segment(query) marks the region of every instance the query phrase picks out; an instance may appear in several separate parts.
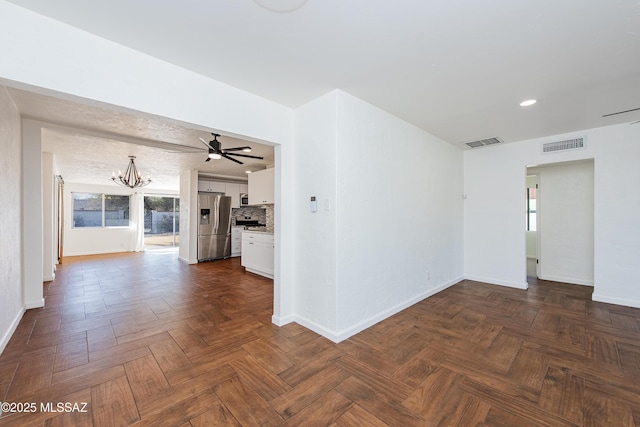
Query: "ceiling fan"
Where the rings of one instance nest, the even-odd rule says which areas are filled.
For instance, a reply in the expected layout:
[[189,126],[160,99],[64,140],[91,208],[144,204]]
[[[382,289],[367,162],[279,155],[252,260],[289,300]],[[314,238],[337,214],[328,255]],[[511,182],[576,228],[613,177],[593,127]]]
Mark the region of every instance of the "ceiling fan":
[[205,162],[208,162],[212,159],[219,159],[223,157],[239,164],[244,164],[243,162],[229,156],[235,156],[262,160],[264,157],[238,153],[236,151],[251,152],[251,146],[233,147],[235,148],[222,149],[221,142],[216,139],[221,135],[212,132],[214,139],[208,142],[201,138],[198,139],[208,148],[208,156]]
[[[612,113],[606,114],[601,117],[607,117],[615,115],[627,113],[631,112],[638,111],[640,110],[640,108],[635,108],[627,110]],[[629,123],[632,125],[640,123],[640,120]]]

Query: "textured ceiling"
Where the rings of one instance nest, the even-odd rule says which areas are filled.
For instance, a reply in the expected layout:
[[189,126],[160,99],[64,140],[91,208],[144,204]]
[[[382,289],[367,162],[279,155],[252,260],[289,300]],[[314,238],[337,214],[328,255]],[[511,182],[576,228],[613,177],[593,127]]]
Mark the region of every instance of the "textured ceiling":
[[147,189],[178,190],[180,171],[197,168],[202,174],[237,180],[246,180],[246,170],[256,171],[274,164],[274,147],[225,136],[219,138],[224,148],[250,145],[253,149],[250,155],[264,156],[263,160],[241,159],[245,165],[239,165],[226,159],[214,160],[205,163],[207,156],[206,148],[198,139],[212,140],[210,133],[164,119],[145,117],[126,112],[120,112],[35,94],[9,87],[9,92],[24,117],[45,122],[42,136],[44,152],[54,153],[57,172],[61,174],[66,181],[93,184],[111,184],[112,172],[126,169],[129,155],[134,155],[137,168],[146,175],[150,174],[153,181]]

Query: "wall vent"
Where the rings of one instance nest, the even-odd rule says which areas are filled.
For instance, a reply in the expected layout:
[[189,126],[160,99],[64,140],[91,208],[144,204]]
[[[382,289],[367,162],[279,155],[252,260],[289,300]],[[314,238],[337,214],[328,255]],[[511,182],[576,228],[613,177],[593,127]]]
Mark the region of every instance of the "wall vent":
[[566,140],[547,143],[542,144],[542,153],[552,153],[560,151],[582,149],[586,147],[585,139],[586,138],[583,137],[579,138]]
[[470,147],[473,148],[485,146],[502,143],[500,139],[496,137],[491,137],[493,138],[489,138],[470,142],[465,143]]

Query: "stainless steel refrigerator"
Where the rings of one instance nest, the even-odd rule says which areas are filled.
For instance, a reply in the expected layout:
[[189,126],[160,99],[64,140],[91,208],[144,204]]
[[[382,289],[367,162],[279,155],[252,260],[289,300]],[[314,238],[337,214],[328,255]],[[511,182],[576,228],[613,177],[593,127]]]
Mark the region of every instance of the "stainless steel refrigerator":
[[231,228],[231,197],[225,196],[221,194],[207,193],[198,193],[198,200],[199,225],[198,232],[198,261],[202,261],[226,258],[230,257],[231,253],[231,238],[230,234]]

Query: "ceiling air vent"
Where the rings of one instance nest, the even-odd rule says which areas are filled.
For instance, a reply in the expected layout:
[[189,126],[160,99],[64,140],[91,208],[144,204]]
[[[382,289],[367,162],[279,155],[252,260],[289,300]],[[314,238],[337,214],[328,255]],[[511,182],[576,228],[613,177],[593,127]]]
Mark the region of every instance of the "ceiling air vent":
[[542,144],[542,153],[552,153],[560,151],[572,150],[585,148],[585,138],[579,138],[566,140],[547,143]]
[[491,137],[493,138],[489,138],[470,142],[465,143],[470,147],[473,148],[485,146],[502,143],[502,141],[496,137]]

